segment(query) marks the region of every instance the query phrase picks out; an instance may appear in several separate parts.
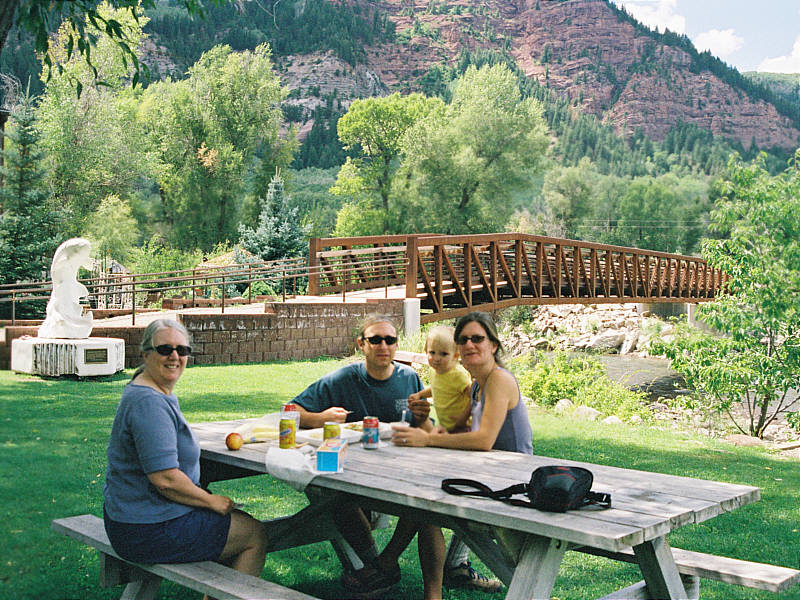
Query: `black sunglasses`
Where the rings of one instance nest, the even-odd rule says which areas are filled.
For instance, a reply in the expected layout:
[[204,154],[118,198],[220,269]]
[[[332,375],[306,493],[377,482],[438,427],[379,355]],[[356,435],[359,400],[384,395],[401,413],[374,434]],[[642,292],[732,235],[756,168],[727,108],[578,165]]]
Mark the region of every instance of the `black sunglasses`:
[[476,334],[476,335],[467,336],[463,335],[459,336],[456,340],[457,345],[465,345],[469,341],[476,345],[482,343],[486,339],[485,335]]
[[362,336],[362,340],[366,340],[372,345],[379,345],[383,341],[389,346],[396,344],[398,339],[397,336],[386,335],[388,336],[372,335],[374,336],[366,337]]
[[180,357],[184,357],[190,355],[193,349],[189,346],[183,345],[173,346],[166,344],[162,344],[151,348],[161,355],[166,357],[171,355],[174,350]]

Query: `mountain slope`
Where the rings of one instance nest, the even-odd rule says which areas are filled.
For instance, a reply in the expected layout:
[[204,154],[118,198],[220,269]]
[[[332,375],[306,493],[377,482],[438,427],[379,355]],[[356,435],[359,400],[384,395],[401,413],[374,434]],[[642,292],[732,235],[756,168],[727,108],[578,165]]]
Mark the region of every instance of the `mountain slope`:
[[[363,1],[358,3],[388,13],[396,28],[401,44],[376,44],[367,50],[367,66],[391,89],[416,89],[414,83],[431,65],[444,61],[453,63],[462,48],[485,47],[508,51],[526,74],[614,126],[619,133],[629,136],[639,129],[654,140],[662,140],[672,126],[680,121],[696,125],[724,137],[735,139],[748,148],[753,141],[762,149],[775,146],[789,150],[797,147],[800,131],[789,116],[780,113],[772,103],[748,94],[749,90],[725,80],[704,66],[714,61],[710,56],[691,54],[684,43],[669,44],[670,38],[649,32],[612,7],[606,0],[502,0],[434,2],[403,0]],[[735,70],[726,79],[736,82]]]

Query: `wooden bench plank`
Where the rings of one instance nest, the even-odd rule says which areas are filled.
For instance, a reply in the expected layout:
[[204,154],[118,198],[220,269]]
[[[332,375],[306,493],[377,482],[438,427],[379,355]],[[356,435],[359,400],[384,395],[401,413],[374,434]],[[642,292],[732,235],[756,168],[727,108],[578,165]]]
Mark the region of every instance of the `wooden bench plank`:
[[[315,600],[312,596],[287,588],[260,578],[248,575],[212,561],[176,564],[158,564],[146,565],[124,561],[114,551],[107,536],[102,519],[94,515],[80,515],[59,519],[51,521],[51,529],[95,548],[102,553],[129,565],[140,571],[144,571],[205,594],[209,594],[221,600],[228,598],[248,599],[263,598],[293,600]],[[158,587],[152,579],[144,579],[140,587]],[[131,590],[126,590],[126,594],[137,597],[131,594]]]
[[[800,571],[785,567],[747,561],[676,548],[671,549],[680,574],[716,580],[745,587],[775,592],[781,592],[800,582]],[[617,552],[608,552],[592,548],[582,547],[574,550],[626,562],[637,563],[632,548]]]

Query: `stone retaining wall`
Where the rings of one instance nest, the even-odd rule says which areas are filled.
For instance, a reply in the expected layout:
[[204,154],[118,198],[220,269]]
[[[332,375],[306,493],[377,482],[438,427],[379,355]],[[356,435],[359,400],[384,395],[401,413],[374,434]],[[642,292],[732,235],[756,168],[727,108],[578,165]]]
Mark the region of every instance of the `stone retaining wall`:
[[195,364],[233,364],[264,361],[309,359],[321,356],[343,356],[353,352],[355,336],[360,323],[367,314],[375,312],[390,315],[400,331],[403,325],[402,300],[369,300],[365,303],[269,303],[265,305],[266,314],[240,314],[212,315],[184,313],[179,316],[192,335],[193,352]]
[[[403,328],[403,299],[370,299],[363,303],[267,303],[264,314],[209,314],[179,313],[178,318],[192,334],[193,364],[233,364],[285,360],[296,360],[327,356],[344,356],[353,352],[355,337],[360,323],[368,313],[381,313],[391,317],[401,332]],[[125,367],[131,368],[141,364],[140,345],[145,326],[110,327],[96,326],[91,333],[91,337],[112,337],[125,339]],[[5,344],[0,343],[0,369],[9,369],[11,341],[24,335],[35,336],[39,326],[5,327]]]

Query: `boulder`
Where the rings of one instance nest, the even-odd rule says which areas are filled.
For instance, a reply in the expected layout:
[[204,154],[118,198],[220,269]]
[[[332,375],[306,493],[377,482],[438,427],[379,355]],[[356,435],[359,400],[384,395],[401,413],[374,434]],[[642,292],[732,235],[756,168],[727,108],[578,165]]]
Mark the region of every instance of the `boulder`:
[[625,339],[620,347],[619,354],[627,354],[635,350],[639,339],[639,332],[638,328],[633,330],[629,331],[625,334]]
[[599,351],[606,350],[612,350],[617,348],[622,344],[625,339],[626,335],[624,331],[614,330],[608,330],[594,336],[585,347],[588,350],[595,350]]
[[622,424],[622,421],[616,416],[612,415],[605,418],[601,421],[604,424],[611,425],[615,425]]
[[593,421],[597,420],[601,413],[597,410],[591,407],[585,406],[579,406],[574,410],[574,415],[576,418]]
[[554,407],[554,412],[557,414],[562,414],[570,412],[574,408],[574,404],[568,399],[560,399]]

